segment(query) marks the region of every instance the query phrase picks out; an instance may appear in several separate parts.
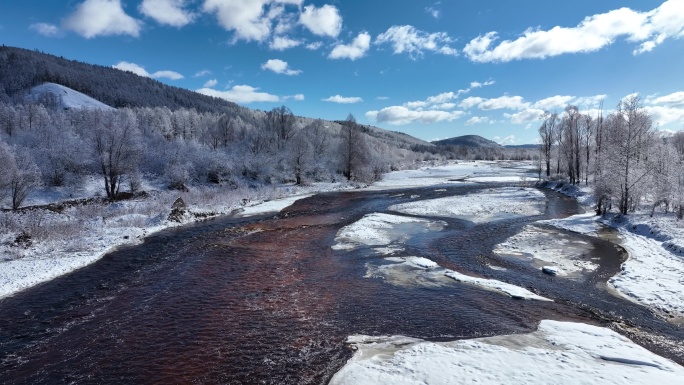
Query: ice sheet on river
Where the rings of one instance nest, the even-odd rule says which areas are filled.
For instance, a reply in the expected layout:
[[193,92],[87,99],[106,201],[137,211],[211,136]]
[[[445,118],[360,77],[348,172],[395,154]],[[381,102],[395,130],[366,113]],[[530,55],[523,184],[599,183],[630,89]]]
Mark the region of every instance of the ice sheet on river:
[[[445,222],[381,213],[372,213],[366,215],[358,221],[342,228],[338,233],[335,239],[338,243],[333,248],[339,250],[346,250],[355,248],[360,245],[375,246],[385,246],[395,243],[400,243],[404,242],[414,235],[431,231],[438,231],[442,229],[446,226]],[[378,248],[379,251],[384,249]],[[393,249],[386,249],[390,251]]]
[[594,270],[598,268],[597,264],[582,256],[592,251],[592,245],[578,238],[551,230],[529,225],[523,228],[521,232],[510,237],[502,243],[495,246],[493,252],[497,254],[529,259],[536,267],[541,268],[549,264],[558,268],[557,274],[561,276],[580,272],[584,270]]
[[330,385],[393,384],[397,385],[448,384],[562,384],[570,385],[579,384],[679,384],[684,376],[684,368],[637,345],[626,338],[606,328],[577,323],[542,320],[537,331],[527,334],[499,336],[449,342],[428,342],[418,339],[398,336],[388,337],[372,337],[357,335],[348,338],[348,342],[358,349],[352,358],[331,380]]
[[544,301],[551,301],[550,299],[540,296],[524,288],[497,280],[470,276],[440,266],[432,260],[422,257],[408,256],[410,257],[389,257],[384,259],[384,265],[371,262],[366,264],[367,269],[366,278],[382,278],[388,283],[399,286],[421,286],[425,287],[453,285],[454,281],[492,291],[518,299],[524,299]]
[[496,220],[526,216],[540,215],[544,213],[546,202],[544,194],[534,188],[503,187],[460,196],[455,196],[411,202],[390,206],[389,209],[400,213],[424,216],[451,217],[465,219],[477,223],[483,223]]

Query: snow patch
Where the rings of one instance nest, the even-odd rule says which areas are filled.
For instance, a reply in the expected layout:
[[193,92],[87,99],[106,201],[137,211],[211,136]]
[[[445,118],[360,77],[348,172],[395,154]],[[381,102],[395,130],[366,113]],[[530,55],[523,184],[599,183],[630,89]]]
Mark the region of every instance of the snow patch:
[[563,276],[587,270],[592,271],[599,267],[596,263],[582,258],[582,256],[592,250],[592,246],[588,243],[575,237],[550,230],[528,225],[519,233],[512,236],[494,247],[493,252],[500,255],[530,259],[536,267],[540,268],[549,263],[553,264],[558,275]]
[[549,299],[535,294],[526,289],[500,281],[492,279],[478,278],[462,274],[452,270],[447,270],[445,273],[446,276],[458,282],[474,285],[486,289],[509,295],[513,298],[518,299],[529,299],[543,301],[553,301]]
[[527,334],[507,335],[449,342],[430,342],[402,336],[382,337],[372,337],[359,335],[350,336],[347,341],[357,349],[354,355],[341,370],[334,375],[330,385],[394,384],[399,385],[475,383],[486,385],[501,384],[565,384],[569,385],[595,383],[643,384],[647,383],[678,384],[684,376],[684,368],[641,347],[610,329],[578,323],[542,320],[537,331]]
[[111,110],[115,109],[105,104],[82,93],[61,85],[53,83],[44,83],[32,88],[27,95],[26,98],[35,101],[40,101],[44,96],[46,94],[54,95],[57,99],[60,108],[65,109],[90,109]]
[[544,214],[546,199],[544,194],[537,190],[532,188],[504,187],[461,196],[446,197],[406,203],[390,206],[389,209],[400,213],[424,216],[449,217],[464,219],[477,223],[483,223],[496,220]]
[[438,231],[442,229],[447,225],[444,222],[382,213],[374,213],[366,215],[358,221],[342,228],[338,233],[335,239],[338,243],[332,248],[347,250],[352,249],[360,245],[375,246],[383,246],[407,241],[411,236],[430,231]]

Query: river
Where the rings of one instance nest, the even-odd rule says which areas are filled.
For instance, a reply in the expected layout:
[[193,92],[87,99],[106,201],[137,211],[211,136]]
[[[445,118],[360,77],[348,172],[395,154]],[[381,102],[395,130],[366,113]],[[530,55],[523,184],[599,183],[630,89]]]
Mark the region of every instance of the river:
[[[367,262],[381,258],[361,249],[350,252],[331,250],[337,230],[371,212],[386,212],[389,205],[420,199],[466,194],[491,185],[412,189],[388,192],[348,192],[320,194],[300,201],[276,215],[247,218],[221,218],[181,228],[167,230],[147,238],[143,244],[119,249],[94,264],[0,301],[0,384],[102,383],[173,384],[325,384],[353,353],[344,343],[348,335],[403,335],[437,341],[533,331],[541,319],[568,320],[606,325],[616,322],[671,340],[684,340],[684,330],[662,320],[643,308],[610,294],[602,284],[618,271],[625,254],[606,241],[565,233],[569,237],[579,238],[593,246],[590,257],[600,260],[600,268],[578,281],[543,275],[529,264],[492,254],[492,248],[534,221],[568,216],[581,211],[575,200],[544,190],[548,202],[545,214],[476,225],[449,218],[445,230],[412,238],[406,245],[408,251],[464,273],[494,278],[525,287],[555,301],[549,302],[518,300],[468,285],[398,287],[376,278],[365,278]],[[682,364],[682,355],[648,340],[637,342]],[[492,264],[506,269],[494,270]]]

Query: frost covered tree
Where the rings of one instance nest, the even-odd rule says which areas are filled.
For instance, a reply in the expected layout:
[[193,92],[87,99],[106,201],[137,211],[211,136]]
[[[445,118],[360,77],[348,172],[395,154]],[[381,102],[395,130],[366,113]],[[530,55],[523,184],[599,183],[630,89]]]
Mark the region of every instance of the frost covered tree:
[[32,189],[40,184],[41,177],[39,169],[35,163],[31,154],[28,150],[22,149],[15,152],[13,164],[9,165],[11,169],[10,188],[11,201],[13,209],[18,209],[21,205]]
[[348,180],[362,180],[362,170],[367,159],[367,148],[365,139],[363,134],[353,115],[349,114],[346,120],[342,125],[341,132],[341,141],[340,154],[342,162],[343,174]]
[[288,141],[293,137],[296,131],[295,126],[296,119],[291,110],[283,105],[284,106],[274,108],[266,114],[265,124],[266,122],[266,128],[271,134],[276,146],[275,146],[278,151],[282,150],[286,146]]
[[558,119],[558,114],[546,111],[543,116],[543,122],[539,129],[541,144],[540,142],[541,154],[540,161],[543,159],[546,169],[546,176],[551,177],[551,169],[552,151],[556,138],[555,131],[556,133],[556,126]]
[[615,112],[609,116],[605,125],[607,146],[607,169],[603,177],[610,182],[612,191],[618,194],[618,209],[620,213],[625,214],[636,208],[638,201],[644,190],[649,175],[653,169],[653,163],[648,156],[654,142],[655,136],[651,118],[642,106],[639,96],[630,96],[619,103]]
[[136,171],[141,153],[138,128],[135,116],[130,110],[106,112],[97,111],[92,114],[93,120],[93,126],[91,138],[100,170],[104,180],[106,194],[108,198],[113,199],[118,195],[122,179],[125,175]]

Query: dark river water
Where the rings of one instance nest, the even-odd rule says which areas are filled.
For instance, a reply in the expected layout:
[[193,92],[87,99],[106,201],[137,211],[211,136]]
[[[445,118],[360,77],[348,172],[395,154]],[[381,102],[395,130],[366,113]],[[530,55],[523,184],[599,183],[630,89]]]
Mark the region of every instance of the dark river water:
[[[617,272],[625,256],[609,242],[585,238],[594,248],[590,256],[600,258],[601,267],[580,281],[548,276],[524,261],[496,256],[491,249],[533,221],[572,215],[580,210],[574,200],[543,190],[549,201],[544,215],[477,225],[453,219],[443,231],[416,237],[406,244],[406,255],[423,256],[464,273],[502,280],[531,290],[555,302],[517,300],[461,283],[443,287],[398,287],[376,278],[364,278],[368,261],[379,257],[362,248],[351,252],[331,250],[337,230],[371,212],[386,212],[389,205],[407,202],[414,193],[424,199],[467,193],[487,186],[452,186],[443,191],[427,189],[386,192],[352,192],[321,194],[298,202],[276,216],[240,219],[224,218],[163,232],[148,238],[143,245],[119,249],[92,265],[0,301],[0,384],[126,383],[137,384],[325,384],[353,353],[344,343],[350,334],[403,335],[431,340],[447,340],[533,331],[541,319],[571,320],[607,326],[615,321],[670,341],[684,341],[684,329],[668,324],[645,309],[607,293],[601,284]],[[684,356],[646,339],[637,342],[682,364]],[[486,265],[501,266],[507,270],[494,270]]]

